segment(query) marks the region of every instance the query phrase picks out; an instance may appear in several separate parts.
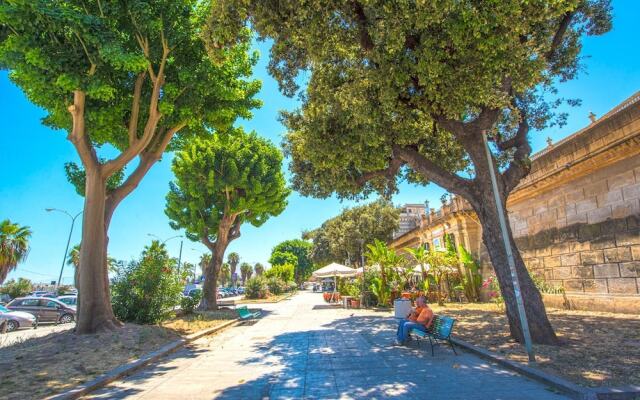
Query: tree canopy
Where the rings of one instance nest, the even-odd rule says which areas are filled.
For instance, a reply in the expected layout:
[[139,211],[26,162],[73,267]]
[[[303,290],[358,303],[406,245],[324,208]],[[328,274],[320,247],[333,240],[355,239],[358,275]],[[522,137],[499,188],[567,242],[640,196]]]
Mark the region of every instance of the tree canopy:
[[299,283],[307,279],[313,270],[313,264],[311,257],[312,243],[308,241],[300,239],[293,239],[284,241],[278,244],[273,248],[269,262],[274,265],[290,264],[295,266],[295,279],[297,283]]
[[316,264],[323,264],[335,261],[342,262],[347,259],[360,265],[362,251],[366,251],[367,245],[373,243],[377,239],[383,241],[390,240],[394,231],[398,229],[399,223],[399,210],[387,201],[381,199],[371,203],[344,209],[341,214],[324,222],[319,228],[303,234],[312,240],[311,257]]
[[0,222],[0,285],[5,280],[9,272],[16,268],[18,264],[26,259],[29,251],[29,242],[32,232],[28,226],[21,226],[7,219]]
[[226,248],[231,241],[239,238],[241,225],[246,222],[258,227],[265,223],[267,219],[280,214],[286,206],[289,193],[281,168],[282,156],[280,150],[267,140],[259,137],[255,132],[246,133],[240,128],[235,128],[204,138],[193,138],[175,157],[172,168],[175,175],[175,181],[170,183],[170,190],[166,197],[166,214],[171,220],[170,225],[175,229],[183,229],[190,240],[202,242],[212,253],[211,261],[205,269],[205,280],[201,307],[205,309],[217,309],[216,294],[217,281]]

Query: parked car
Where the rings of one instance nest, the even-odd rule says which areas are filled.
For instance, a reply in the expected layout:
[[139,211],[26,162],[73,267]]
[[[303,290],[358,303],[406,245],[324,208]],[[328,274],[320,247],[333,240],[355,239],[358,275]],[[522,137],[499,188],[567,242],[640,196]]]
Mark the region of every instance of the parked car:
[[20,328],[27,327],[36,327],[36,320],[35,316],[29,313],[20,311],[12,311],[3,306],[0,305],[0,319],[6,321],[6,328],[7,332],[15,331]]
[[11,297],[7,294],[0,294],[0,305],[4,305],[11,301]]
[[7,308],[12,311],[23,311],[32,314],[41,322],[69,323],[75,320],[77,310],[56,299],[40,297],[27,297],[25,298],[19,298],[15,299],[8,304]]
[[74,309],[77,309],[77,295],[65,295],[61,296],[58,296],[57,299],[58,300],[71,307]]
[[198,288],[194,288],[189,290],[188,291],[185,295],[189,297],[192,297],[199,293],[201,294],[202,292],[202,290]]

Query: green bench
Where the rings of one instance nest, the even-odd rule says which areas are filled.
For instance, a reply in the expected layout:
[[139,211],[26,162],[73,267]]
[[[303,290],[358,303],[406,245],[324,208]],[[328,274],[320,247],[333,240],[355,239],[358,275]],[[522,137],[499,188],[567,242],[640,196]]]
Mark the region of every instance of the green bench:
[[452,350],[457,355],[455,348],[451,340],[451,335],[455,321],[453,318],[445,316],[435,316],[434,319],[433,324],[430,330],[425,332],[417,329],[412,329],[409,334],[420,338],[429,340],[431,347],[432,356],[434,356],[434,343],[443,342],[448,343]]
[[243,306],[235,309],[238,313],[239,317],[241,320],[245,320],[259,317],[262,313],[259,311],[254,312],[250,312],[247,307],[248,306]]

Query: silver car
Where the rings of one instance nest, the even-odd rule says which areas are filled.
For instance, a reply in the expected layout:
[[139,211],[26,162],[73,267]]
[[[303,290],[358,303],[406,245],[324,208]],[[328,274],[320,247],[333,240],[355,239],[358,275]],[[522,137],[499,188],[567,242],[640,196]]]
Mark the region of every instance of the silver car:
[[4,306],[0,305],[0,320],[6,320],[6,328],[8,332],[14,331],[20,328],[27,327],[35,327],[36,323],[36,319],[35,316],[29,313],[20,311],[12,311],[8,309]]

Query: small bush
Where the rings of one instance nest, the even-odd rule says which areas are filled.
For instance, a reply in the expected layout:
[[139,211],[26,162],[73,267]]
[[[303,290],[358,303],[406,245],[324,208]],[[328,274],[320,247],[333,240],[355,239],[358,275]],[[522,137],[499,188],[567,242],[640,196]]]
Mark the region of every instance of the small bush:
[[192,314],[201,301],[202,295],[201,291],[195,291],[192,296],[186,296],[182,297],[181,302],[181,308],[184,314]]
[[286,285],[286,283],[279,278],[277,277],[272,277],[267,279],[267,285],[270,293],[274,295],[279,295],[283,293],[285,289]]
[[180,304],[182,288],[184,279],[177,273],[175,262],[169,256],[164,246],[155,240],[151,245],[145,248],[139,261],[133,261],[125,268],[120,269],[111,286],[114,312],[117,318],[123,321],[134,322],[142,324],[152,324],[160,322],[166,319],[172,314],[174,307]]
[[257,276],[247,280],[245,284],[245,294],[246,298],[251,299],[263,299],[267,297],[268,293],[268,289],[266,280],[261,276]]

